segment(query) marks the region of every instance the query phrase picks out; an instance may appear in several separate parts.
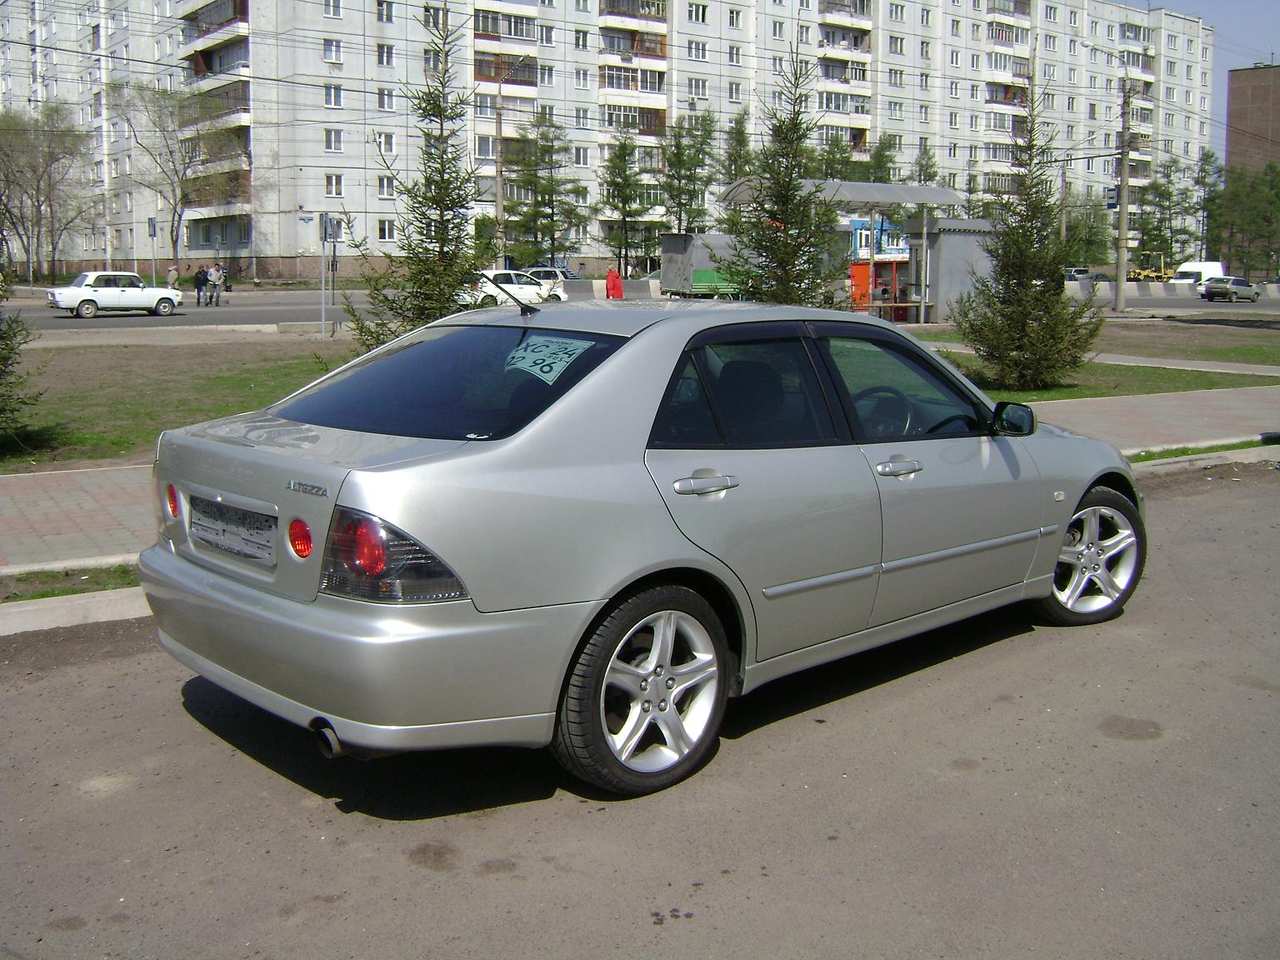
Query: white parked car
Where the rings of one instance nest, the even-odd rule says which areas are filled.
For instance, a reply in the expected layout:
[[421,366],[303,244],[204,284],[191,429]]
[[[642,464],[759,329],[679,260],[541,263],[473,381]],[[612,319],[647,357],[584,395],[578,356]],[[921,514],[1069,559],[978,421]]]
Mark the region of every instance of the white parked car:
[[526,272],[542,282],[547,301],[566,301],[567,297],[563,281],[580,279],[578,275],[562,268],[544,267],[531,267]]
[[546,289],[542,282],[525,272],[506,270],[481,270],[481,279],[461,292],[458,298],[460,302],[470,306],[487,307],[503,304],[511,304],[512,300],[498,285],[511,291],[521,302],[528,304],[541,303],[548,299]]
[[87,320],[102,311],[142,310],[159,316],[170,316],[183,301],[183,295],[179,290],[166,287],[148,287],[138,274],[124,272],[88,272],[78,275],[69,286],[47,289],[47,307],[66,310],[77,316]]

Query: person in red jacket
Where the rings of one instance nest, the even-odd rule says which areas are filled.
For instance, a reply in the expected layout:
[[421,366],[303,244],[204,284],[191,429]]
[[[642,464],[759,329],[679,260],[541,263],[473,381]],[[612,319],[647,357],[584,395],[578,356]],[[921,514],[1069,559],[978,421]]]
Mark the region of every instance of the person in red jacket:
[[606,275],[606,299],[623,299],[623,286],[621,276],[615,268],[610,267]]

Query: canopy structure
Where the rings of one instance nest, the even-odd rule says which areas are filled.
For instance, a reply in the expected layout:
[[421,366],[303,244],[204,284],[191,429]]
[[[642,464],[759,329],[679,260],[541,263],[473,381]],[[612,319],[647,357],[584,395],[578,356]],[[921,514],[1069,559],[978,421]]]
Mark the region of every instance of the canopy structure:
[[[873,209],[903,204],[952,206],[964,205],[965,197],[954,189],[927,185],[896,183],[878,183],[851,181],[806,179],[800,182],[807,188],[816,188],[822,197],[839,209]],[[749,177],[737,180],[726,189],[719,200],[726,205],[740,205],[750,202],[755,193],[757,178]]]

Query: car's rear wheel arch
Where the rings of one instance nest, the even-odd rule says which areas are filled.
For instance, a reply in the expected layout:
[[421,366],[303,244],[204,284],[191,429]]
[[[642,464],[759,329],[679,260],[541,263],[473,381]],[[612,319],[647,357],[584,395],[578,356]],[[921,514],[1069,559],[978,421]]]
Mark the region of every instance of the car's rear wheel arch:
[[741,691],[745,650],[746,634],[742,611],[731,590],[716,575],[695,568],[679,567],[654,571],[628,584],[613,595],[584,629],[565,668],[561,684],[561,694],[569,680],[575,662],[583,647],[595,633],[599,625],[614,610],[631,597],[658,586],[683,586],[700,595],[713,608],[724,629],[729,654],[733,661],[730,670],[728,694],[731,698]]

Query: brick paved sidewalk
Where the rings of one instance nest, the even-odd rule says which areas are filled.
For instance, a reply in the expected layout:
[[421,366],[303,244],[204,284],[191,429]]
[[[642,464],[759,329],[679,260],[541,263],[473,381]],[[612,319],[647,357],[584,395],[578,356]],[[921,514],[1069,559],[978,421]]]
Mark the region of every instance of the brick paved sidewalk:
[[[128,561],[154,541],[156,531],[150,464],[136,466],[98,468],[0,476],[0,574],[16,573],[30,567],[61,568]],[[1107,440],[1126,452],[1144,449],[1207,445],[1280,431],[1280,387],[1248,388],[1048,402],[1034,405],[1043,421]]]
[[156,523],[151,484],[151,464],[131,466],[0,475],[0,574],[20,572],[30,567],[92,565],[131,561],[141,549],[155,541]]

